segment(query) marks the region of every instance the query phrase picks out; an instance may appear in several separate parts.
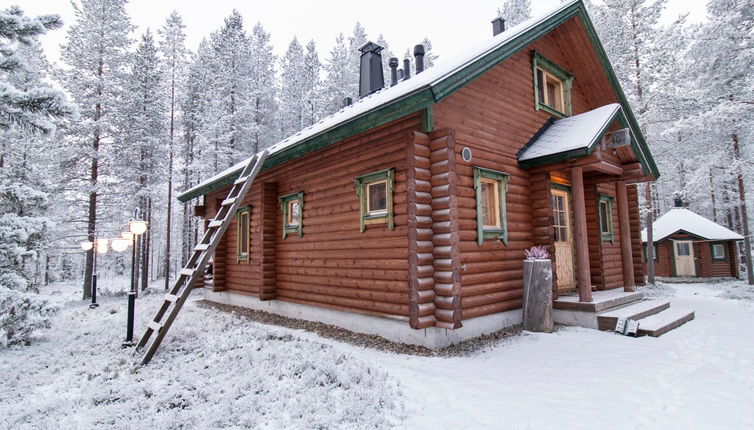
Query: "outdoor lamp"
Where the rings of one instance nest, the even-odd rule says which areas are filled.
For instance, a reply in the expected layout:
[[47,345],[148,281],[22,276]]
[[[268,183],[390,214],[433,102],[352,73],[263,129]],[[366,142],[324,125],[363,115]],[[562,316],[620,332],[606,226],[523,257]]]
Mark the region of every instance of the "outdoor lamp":
[[136,235],[140,235],[146,232],[147,228],[147,223],[148,222],[139,220],[129,221],[129,228],[132,233]]
[[87,251],[91,250],[94,244],[92,242],[88,241],[84,241],[80,243],[82,250]]
[[125,251],[128,247],[130,243],[130,240],[121,238],[117,238],[112,240],[111,245],[112,249],[117,252],[121,252]]
[[121,237],[126,240],[128,241],[132,241],[134,237],[134,234],[130,231],[124,231],[122,232],[121,233]]
[[106,239],[97,239],[97,243],[96,248],[97,252],[101,254],[105,254],[107,252],[108,248],[108,240]]

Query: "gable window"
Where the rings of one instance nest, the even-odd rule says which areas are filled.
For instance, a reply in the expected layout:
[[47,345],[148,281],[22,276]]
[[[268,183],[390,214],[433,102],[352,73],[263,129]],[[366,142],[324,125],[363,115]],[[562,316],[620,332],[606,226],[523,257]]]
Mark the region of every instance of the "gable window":
[[250,239],[250,218],[251,208],[248,206],[243,208],[238,209],[236,214],[237,220],[237,261],[249,261]]
[[284,240],[287,236],[287,235],[292,233],[302,237],[303,235],[303,192],[296,193],[287,195],[280,198],[281,209],[283,214],[283,229],[282,236]]
[[724,262],[728,261],[727,248],[724,242],[717,243],[711,243],[712,261],[715,262]]
[[474,167],[474,186],[476,193],[477,225],[477,241],[479,245],[483,244],[485,238],[493,238],[500,239],[504,244],[508,243],[505,197],[508,189],[509,175],[505,173],[478,167]]
[[534,75],[535,110],[543,110],[555,116],[562,118],[572,114],[571,103],[572,75],[547,59],[535,51],[532,51],[532,59]]
[[364,231],[367,225],[376,224],[387,224],[388,229],[394,230],[393,208],[394,168],[374,172],[357,178],[355,180],[356,193],[360,201],[360,231]]
[[601,240],[613,242],[614,238],[613,227],[612,209],[613,197],[605,195],[599,195],[598,202],[599,226],[600,228]]

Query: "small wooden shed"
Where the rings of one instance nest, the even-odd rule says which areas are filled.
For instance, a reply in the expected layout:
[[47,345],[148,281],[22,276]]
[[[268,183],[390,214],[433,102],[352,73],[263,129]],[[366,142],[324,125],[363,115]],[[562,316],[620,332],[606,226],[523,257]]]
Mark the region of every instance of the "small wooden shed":
[[[677,278],[738,278],[739,272],[737,242],[744,239],[741,235],[685,208],[675,207],[653,222],[653,233],[655,268],[655,275],[660,277]],[[643,229],[642,233],[645,261],[647,253],[647,230]]]

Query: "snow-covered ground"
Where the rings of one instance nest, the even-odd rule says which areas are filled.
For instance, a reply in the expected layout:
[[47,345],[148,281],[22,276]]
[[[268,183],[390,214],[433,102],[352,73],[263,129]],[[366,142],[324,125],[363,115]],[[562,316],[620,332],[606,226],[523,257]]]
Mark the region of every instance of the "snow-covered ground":
[[[125,296],[107,296],[98,310],[90,310],[78,298],[77,286],[60,284],[43,291],[59,302],[63,310],[31,346],[0,350],[0,428],[283,428],[540,429],[725,429],[754,428],[754,292],[743,283],[681,284],[659,290],[660,295],[675,294],[671,305],[695,308],[697,319],[659,338],[631,338],[581,328],[564,328],[553,334],[526,334],[499,343],[467,357],[426,357],[402,355],[353,346],[303,331],[261,324],[191,302],[186,306],[151,365],[134,372],[135,359],[119,346],[125,334]],[[139,298],[137,334],[159,304],[159,293]]]

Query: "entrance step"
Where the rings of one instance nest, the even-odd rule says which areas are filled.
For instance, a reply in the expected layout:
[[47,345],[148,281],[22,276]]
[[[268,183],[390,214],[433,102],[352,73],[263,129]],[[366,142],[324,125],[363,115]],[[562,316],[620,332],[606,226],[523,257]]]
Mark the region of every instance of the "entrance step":
[[553,303],[553,308],[557,309],[584,312],[597,313],[623,305],[641,300],[643,297],[643,292],[626,292],[621,289],[615,289],[611,290],[599,291],[593,293],[593,298],[592,302],[579,302],[579,297],[577,294],[558,297]]
[[646,300],[631,303],[618,308],[612,309],[602,313],[597,316],[598,325],[598,329],[605,331],[614,329],[618,320],[622,318],[628,320],[638,320],[662,312],[670,307],[670,301],[662,299],[656,299],[654,300]]
[[663,334],[680,326],[689,321],[694,319],[695,315],[693,310],[681,308],[668,308],[663,311],[639,320],[639,326],[638,335],[647,335],[653,337],[658,337]]

